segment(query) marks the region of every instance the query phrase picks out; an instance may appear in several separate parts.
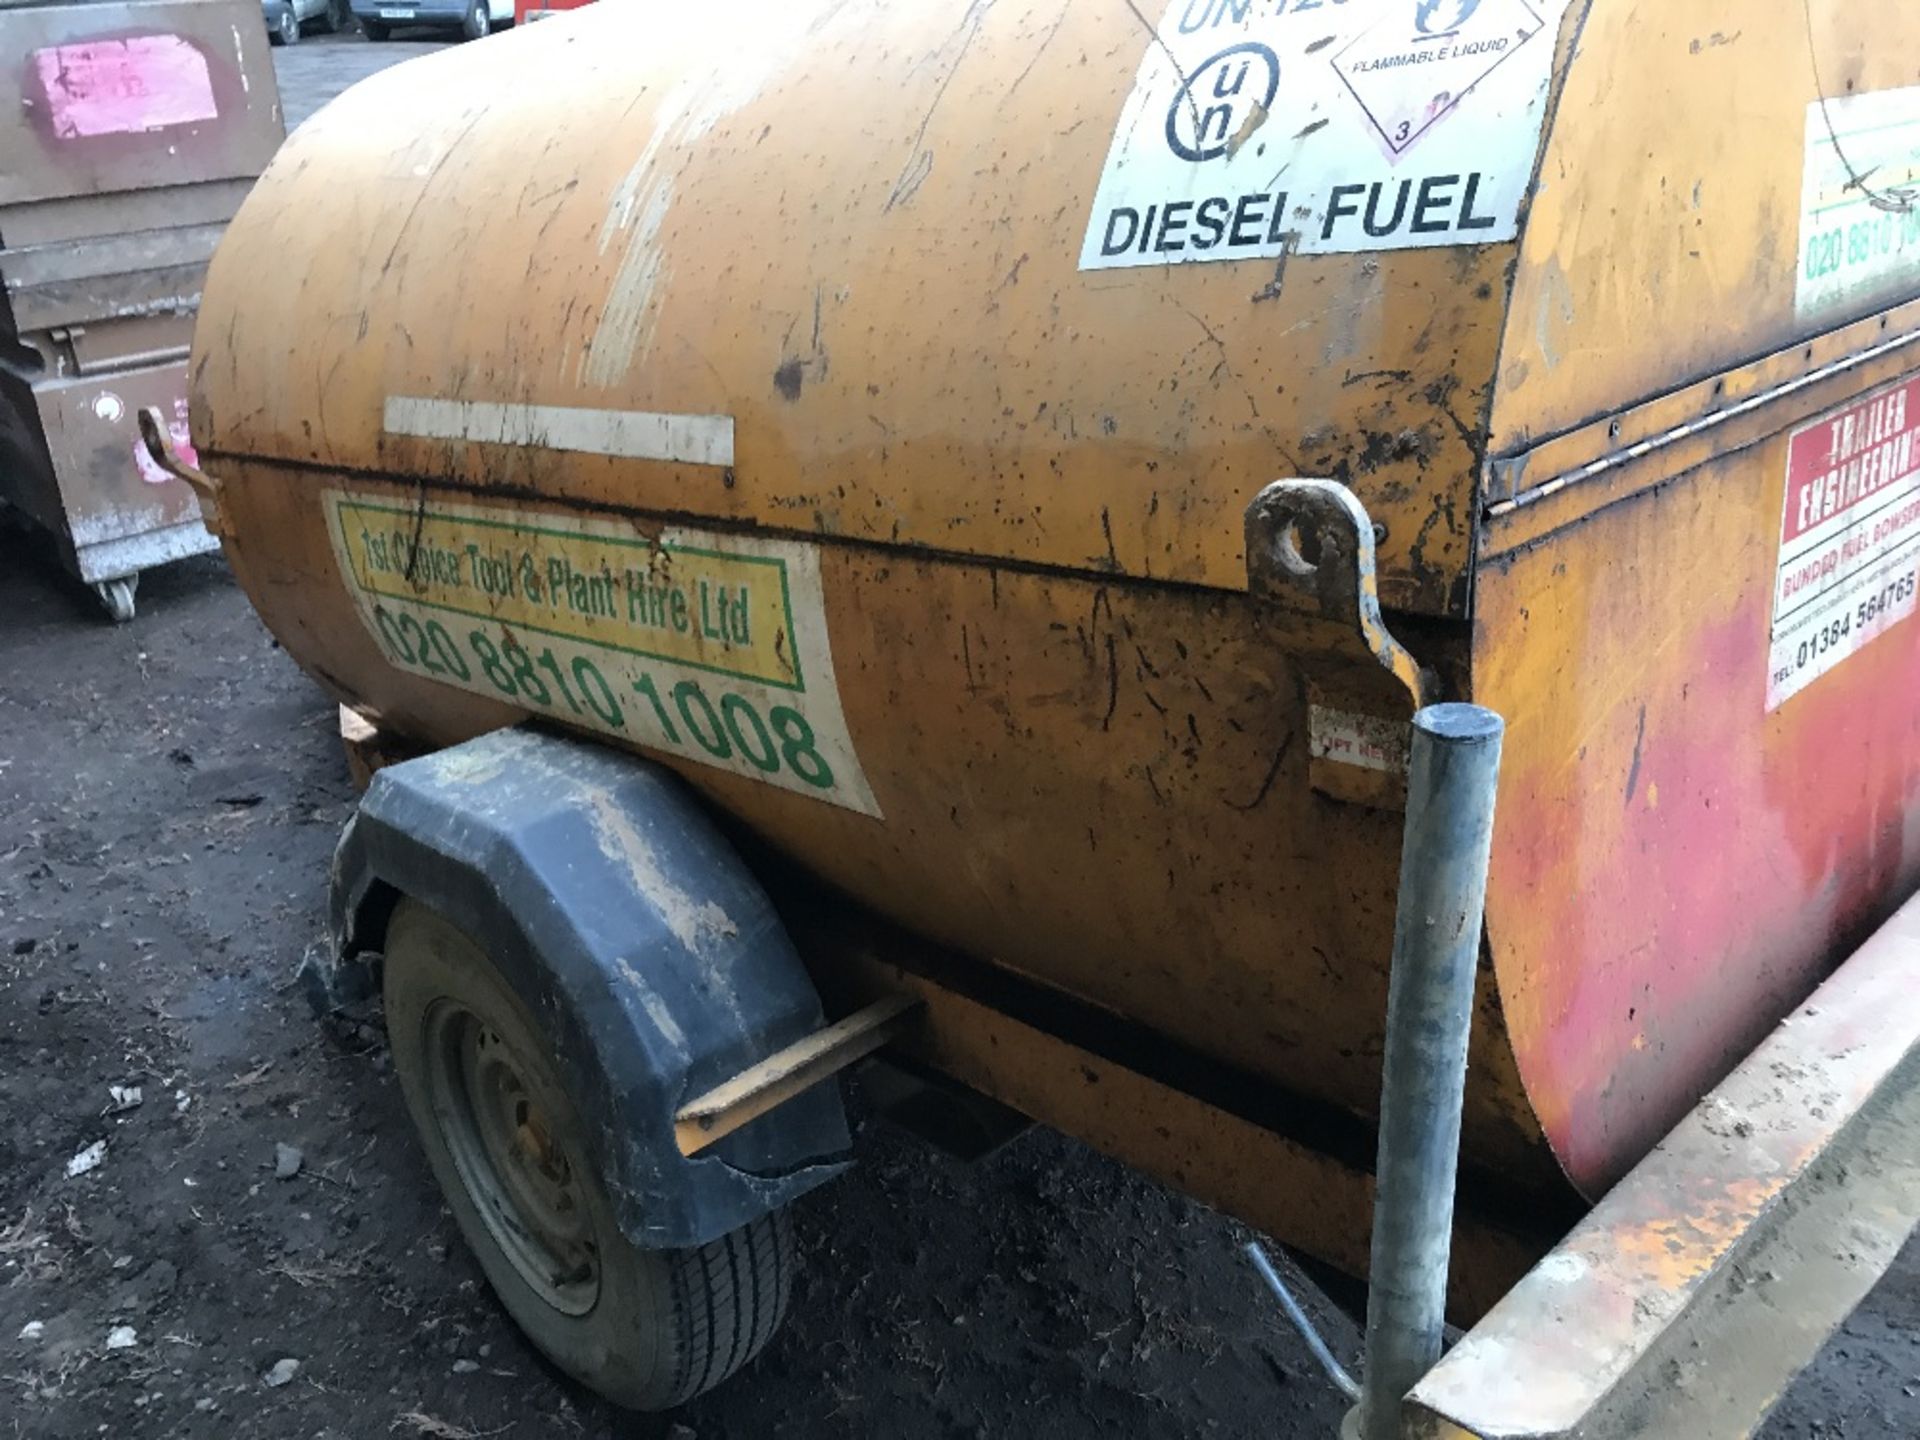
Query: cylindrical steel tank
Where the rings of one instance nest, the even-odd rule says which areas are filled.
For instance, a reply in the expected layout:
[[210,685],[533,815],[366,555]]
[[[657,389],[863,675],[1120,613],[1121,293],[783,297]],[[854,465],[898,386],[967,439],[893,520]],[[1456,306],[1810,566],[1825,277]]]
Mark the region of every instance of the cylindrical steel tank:
[[1242,512],[1276,478],[1337,479],[1369,513],[1386,622],[1443,693],[1496,707],[1510,722],[1465,1129],[1467,1163],[1528,1191],[1603,1190],[1920,878],[1914,584],[1920,229],[1913,210],[1920,159],[1919,14],[1872,0],[1717,0],[1660,8],[1606,0],[1174,0],[1160,6],[1032,0],[952,6],[791,1],[722,7],[606,6],[398,67],[358,86],[296,132],[238,215],[212,264],[193,361],[192,425],[237,574],[272,631],[330,691],[399,733],[446,743],[534,713],[655,755],[813,876],[970,962],[1065,995],[1316,1116],[1374,1113],[1400,830],[1393,780],[1411,695],[1357,684],[1249,587]]

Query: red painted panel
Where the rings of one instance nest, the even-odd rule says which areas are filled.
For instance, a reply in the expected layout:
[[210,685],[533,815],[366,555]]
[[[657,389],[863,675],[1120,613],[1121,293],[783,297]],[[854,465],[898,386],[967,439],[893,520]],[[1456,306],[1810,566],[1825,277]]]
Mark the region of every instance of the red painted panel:
[[1597,1195],[1632,1164],[1865,934],[1920,884],[1920,622],[1897,616],[1799,691],[1768,709],[1773,612],[1788,486],[1789,450],[1804,481],[1809,452],[1785,436],[1598,514],[1533,550],[1492,565],[1480,575],[1476,697],[1508,714],[1510,728],[1489,904],[1489,934],[1520,1073],[1558,1156],[1582,1190]]

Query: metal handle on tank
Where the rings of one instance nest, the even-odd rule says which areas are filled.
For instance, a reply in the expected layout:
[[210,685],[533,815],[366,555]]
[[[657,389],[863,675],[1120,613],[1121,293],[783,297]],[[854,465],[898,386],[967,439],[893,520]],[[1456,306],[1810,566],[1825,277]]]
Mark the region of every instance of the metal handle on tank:
[[1401,873],[1388,1002],[1362,1395],[1346,1427],[1365,1440],[1400,1440],[1402,1399],[1441,1356],[1463,1095],[1504,722],[1494,711],[1468,704],[1440,704],[1421,709],[1414,717]]
[[175,447],[170,430],[156,406],[145,406],[137,412],[137,423],[144,447],[150,459],[165,472],[187,484],[202,499],[209,502],[217,501],[220,487],[219,482],[185,460]]

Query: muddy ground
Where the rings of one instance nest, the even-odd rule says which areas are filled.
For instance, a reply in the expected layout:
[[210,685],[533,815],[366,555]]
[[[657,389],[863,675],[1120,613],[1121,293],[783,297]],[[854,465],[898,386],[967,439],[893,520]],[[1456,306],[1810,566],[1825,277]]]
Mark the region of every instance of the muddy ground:
[[[322,943],[326,857],[353,802],[327,701],[275,647],[216,558],[150,574],[131,626],[106,625],[89,595],[37,559],[31,539],[0,537],[0,1133],[0,1424],[37,1436],[371,1436],[436,1430],[527,1436],[676,1436],[669,1423],[620,1417],[548,1371],[499,1311],[430,1185],[378,1036],[323,1029],[291,979],[304,949]],[[808,1198],[797,1217],[809,1265],[784,1332],[750,1372],[673,1420],[699,1436],[1322,1435],[1340,1408],[1275,1326],[1228,1226],[1186,1201],[1046,1134],[1031,1134],[973,1168],[943,1159],[883,1124],[867,1125],[857,1175]],[[99,1167],[70,1179],[67,1162],[104,1140]],[[261,1378],[286,1357],[300,1362],[291,1384],[269,1388]],[[113,1086],[140,1088],[139,1106],[111,1114]],[[299,1173],[276,1179],[278,1146],[300,1151]],[[125,1324],[135,1343],[113,1351],[107,1337]]]
[[[933,1437],[1256,1436],[1321,1440],[1342,1407],[1283,1328],[1238,1254],[1239,1228],[1170,1192],[1041,1131],[972,1166],[943,1158],[882,1122],[862,1120],[859,1169],[797,1207],[807,1265],[784,1332],[742,1377],[669,1421],[622,1416],[560,1379],[520,1339],[491,1297],[427,1177],[377,1033],[322,1028],[291,979],[305,949],[322,943],[326,856],[353,802],[327,702],[266,635],[218,559],[191,561],[149,575],[132,625],[114,628],[30,537],[0,530],[0,1436],[525,1437]],[[1790,1393],[1767,1436],[1920,1437],[1920,1250],[1910,1246],[1899,1267]],[[354,40],[280,52],[292,113],[398,53]],[[1353,1327],[1326,1313],[1339,1350],[1352,1359]],[[103,1141],[104,1159],[76,1177],[68,1163]],[[138,1087],[139,1104],[116,1111],[112,1087]],[[298,1362],[287,1384],[265,1383],[283,1360]]]

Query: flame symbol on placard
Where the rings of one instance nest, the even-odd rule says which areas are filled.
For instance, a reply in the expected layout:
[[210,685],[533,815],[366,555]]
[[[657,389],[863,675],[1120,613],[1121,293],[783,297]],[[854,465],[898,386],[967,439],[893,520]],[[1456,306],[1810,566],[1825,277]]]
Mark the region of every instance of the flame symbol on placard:
[[1437,35],[1451,32],[1466,24],[1479,6],[1481,0],[1419,0],[1414,21],[1416,30],[1422,35]]

